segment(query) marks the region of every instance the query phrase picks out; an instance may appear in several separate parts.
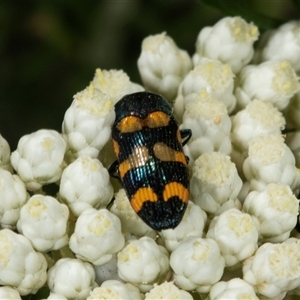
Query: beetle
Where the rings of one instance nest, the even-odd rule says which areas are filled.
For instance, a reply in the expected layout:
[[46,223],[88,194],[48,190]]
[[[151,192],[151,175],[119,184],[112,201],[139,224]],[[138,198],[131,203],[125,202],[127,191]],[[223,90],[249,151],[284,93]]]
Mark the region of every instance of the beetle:
[[120,179],[128,197],[131,205],[135,211],[145,223],[155,230],[160,231],[165,229],[174,228],[180,223],[186,209],[189,198],[189,183],[188,160],[183,151],[183,147],[188,141],[192,134],[190,129],[179,130],[178,124],[172,114],[172,108],[168,101],[159,95],[151,92],[139,92],[126,95],[115,104],[115,119],[112,129],[112,138],[113,146],[117,159],[109,168],[110,175]]

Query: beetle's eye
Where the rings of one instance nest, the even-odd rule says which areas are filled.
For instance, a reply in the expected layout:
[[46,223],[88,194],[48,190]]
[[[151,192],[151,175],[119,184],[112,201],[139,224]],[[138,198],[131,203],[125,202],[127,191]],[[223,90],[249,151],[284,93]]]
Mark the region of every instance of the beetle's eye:
[[154,128],[169,126],[170,116],[161,111],[157,111],[149,114],[145,120],[145,125],[149,127],[150,128]]
[[133,132],[137,131],[142,130],[143,124],[143,120],[135,116],[129,116],[124,118],[118,123],[117,127],[120,132],[124,133],[129,132]]

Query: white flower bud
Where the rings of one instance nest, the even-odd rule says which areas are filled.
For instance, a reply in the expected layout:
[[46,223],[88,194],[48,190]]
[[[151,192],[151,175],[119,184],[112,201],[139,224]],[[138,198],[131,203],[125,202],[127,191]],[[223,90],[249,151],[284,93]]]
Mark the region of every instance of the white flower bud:
[[247,196],[243,205],[243,211],[251,215],[257,222],[259,229],[260,238],[264,243],[265,241],[276,243],[286,240],[295,226],[297,222],[298,210],[299,204],[297,199],[289,187],[280,183],[269,183],[263,191],[253,191]]
[[7,300],[22,300],[21,296],[20,295],[17,290],[11,287],[7,286],[2,286],[4,287],[0,287],[0,299]]
[[62,131],[65,135],[68,145],[66,156],[69,161],[73,161],[80,156],[87,155],[97,159],[99,152],[107,142],[109,140],[111,133],[111,127],[115,116],[112,99],[106,94],[95,88],[92,83],[82,91],[76,94],[72,103],[65,113],[64,120],[62,126]]
[[97,68],[94,77],[92,81],[93,86],[100,91],[105,94],[111,99],[114,104],[120,100],[124,95],[133,93],[138,92],[144,91],[144,89],[141,85],[131,82],[127,74],[122,70],[102,70],[99,68]]
[[249,284],[243,280],[239,278],[235,278],[225,282],[226,281],[221,281],[215,284],[211,289],[209,295],[208,300],[222,300],[226,299],[235,300],[258,300],[260,299],[256,296],[254,288]]
[[68,243],[67,226],[69,211],[66,205],[60,203],[54,198],[50,196],[38,195],[33,195],[22,208],[20,212],[20,218],[17,224],[17,228],[19,232],[29,239],[33,246],[37,251],[46,252],[59,249],[63,247]]
[[255,137],[262,134],[281,134],[281,130],[283,130],[285,125],[285,120],[281,112],[274,106],[269,102],[254,99],[245,108],[232,117],[232,127],[231,140],[235,147],[237,149],[241,152],[247,151],[250,143],[253,139]]
[[97,285],[95,281],[95,272],[91,264],[82,261],[78,259],[66,258],[62,258],[57,261],[54,266],[49,269],[48,274],[48,281],[47,279],[48,286],[51,292],[57,294],[61,295],[65,297],[69,300],[75,300],[86,299],[90,293]]
[[142,300],[142,297],[138,288],[129,283],[123,283],[117,280],[108,280],[104,282],[103,282],[100,287],[98,287],[94,288],[94,290],[90,292],[90,296],[86,299],[88,300],[103,299],[107,299],[120,300],[127,299]]
[[224,103],[213,99],[202,99],[198,97],[186,104],[183,116],[183,122],[180,128],[188,128],[192,130],[192,136],[189,142],[186,146],[188,149],[189,157],[192,162],[204,153],[212,152],[214,151],[223,153],[229,155],[231,151],[231,143],[230,139],[231,121]]
[[254,256],[251,257],[245,260],[243,264],[243,280],[247,282],[254,287],[257,293],[270,298],[273,299],[281,294],[285,295],[285,292],[293,289],[300,285],[300,240],[293,238],[291,238],[282,243],[276,244],[266,243],[259,247]]
[[45,283],[47,279],[47,275],[46,271],[47,267],[47,263],[45,257],[40,253],[35,251],[27,238],[8,229],[2,229],[0,232],[0,285],[5,285],[13,287],[22,295],[35,294]]
[[178,288],[173,282],[168,282],[166,281],[159,285],[155,284],[153,289],[149,290],[151,291],[145,294],[145,300],[151,300],[156,299],[154,300],[162,299],[166,299],[187,300],[193,300],[193,299],[192,295],[185,291]]
[[25,204],[28,198],[28,195],[26,191],[25,185],[17,175],[13,175],[9,172],[3,169],[0,169],[0,224],[2,227],[11,226],[15,226],[18,220],[20,215],[20,211],[21,207]]
[[256,137],[250,142],[249,149],[249,155],[246,159],[243,165],[243,169],[245,177],[250,183],[250,190],[262,191],[268,183],[275,182],[285,184],[290,186],[292,190],[299,186],[299,175],[295,166],[295,159],[290,149],[286,145],[282,136],[278,135],[260,135]]
[[300,63],[299,59],[300,55],[300,23],[297,19],[297,21],[290,21],[282,25],[278,28],[273,30],[266,31],[262,36],[258,44],[258,48],[255,53],[255,63],[259,63],[263,61],[272,60],[288,60],[294,68],[296,72],[300,72]]
[[174,41],[165,33],[149,36],[142,41],[142,51],[138,60],[138,67],[144,86],[149,90],[160,94],[171,102],[175,99],[179,85],[185,76],[192,68],[192,62],[187,52],[178,48]]
[[296,167],[299,168],[300,168],[300,130],[296,130],[298,131],[288,133],[287,132],[285,141],[287,145],[290,149],[294,155],[296,163]]
[[174,104],[174,113],[179,122],[182,118],[186,104],[200,96],[201,98],[207,97],[208,93],[211,97],[224,103],[229,113],[232,112],[236,104],[236,100],[233,94],[234,82],[234,75],[229,65],[223,64],[219,61],[206,58],[202,58],[199,64],[192,70],[188,73],[181,83],[178,90],[178,95]]
[[164,280],[169,270],[169,259],[167,250],[163,247],[156,244],[154,240],[148,237],[144,237],[137,240],[131,240],[118,254],[118,273],[120,278],[126,282],[128,282],[138,287],[143,292],[148,292],[152,288],[154,283],[158,283]]
[[218,21],[213,27],[204,27],[199,34],[196,43],[196,52],[193,58],[194,65],[197,65],[201,57],[205,57],[218,60],[222,62],[230,65],[234,73],[238,73],[243,66],[249,63],[252,58],[254,53],[253,44],[258,39],[259,33],[258,28],[252,23],[249,24],[239,17],[226,17]]
[[210,224],[206,237],[215,240],[219,246],[221,254],[225,259],[226,267],[232,267],[238,264],[245,259],[253,255],[257,248],[258,236],[258,231],[250,215],[233,208],[228,210],[227,210],[218,216],[214,217]]
[[70,239],[69,245],[71,250],[75,253],[77,258],[93,263],[95,265],[101,265],[106,263],[111,259],[113,254],[119,251],[123,248],[125,241],[121,231],[121,225],[120,221],[116,216],[105,209],[98,210],[91,208],[85,210],[79,217],[76,223],[75,230]]
[[13,174],[13,170],[10,161],[10,157],[11,153],[9,144],[8,143],[3,137],[0,133],[0,168],[8,171]]
[[110,209],[111,212],[117,216],[118,216],[121,221],[122,226],[122,230],[125,234],[129,234],[138,237],[148,236],[154,239],[156,236],[156,231],[149,227],[137,214],[133,209],[128,198],[124,189],[121,189],[115,194],[115,198],[112,206]]
[[211,214],[215,214],[225,203],[232,199],[236,199],[242,187],[242,181],[237,172],[235,165],[230,161],[230,157],[221,153],[215,152],[210,153],[205,153],[196,160],[193,167],[193,174],[190,183],[190,190],[193,202],[200,206],[205,211]]
[[17,148],[11,155],[11,164],[26,185],[27,189],[33,191],[40,189],[43,185],[55,182],[60,179],[63,167],[63,161],[66,148],[66,143],[59,133],[53,130],[49,130],[41,129],[31,134],[23,136],[19,141]]
[[104,208],[111,200],[113,196],[113,188],[111,184],[109,174],[100,161],[87,156],[81,156],[65,168],[62,174],[61,179],[59,193],[60,200],[67,204],[73,214],[77,217],[85,210],[91,208]]
[[288,61],[267,61],[258,65],[248,65],[243,68],[236,78],[236,84],[234,93],[236,97],[237,101],[236,111],[243,109],[252,100],[257,99],[270,102],[280,110],[282,110],[287,107],[291,98],[300,88],[297,76],[291,65]]
[[170,260],[170,264],[174,272],[174,277],[176,285],[181,288],[188,291],[194,290],[196,289],[198,293],[208,293],[212,285],[219,281],[223,273],[225,264],[224,259],[220,254],[219,248],[216,242],[211,239],[205,239],[198,237],[189,237],[182,241],[179,245],[171,254]]
[[176,228],[172,229],[162,230],[160,234],[164,241],[166,249],[171,252],[175,250],[179,243],[187,237],[190,236],[202,237],[205,225],[207,218],[206,214],[199,206],[194,204],[193,202],[189,201],[183,218],[180,223]]

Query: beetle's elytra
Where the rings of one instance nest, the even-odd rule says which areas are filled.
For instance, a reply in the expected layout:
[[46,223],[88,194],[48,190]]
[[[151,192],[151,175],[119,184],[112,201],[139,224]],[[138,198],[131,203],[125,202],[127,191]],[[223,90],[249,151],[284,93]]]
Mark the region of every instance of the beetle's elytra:
[[188,160],[183,151],[183,146],[191,136],[191,129],[179,130],[178,125],[172,114],[172,108],[166,100],[157,94],[146,92],[139,92],[124,96],[115,106],[116,117],[112,130],[112,139],[117,161],[108,169],[111,175],[117,174],[121,181],[133,208],[146,224],[158,231],[170,228],[175,228],[180,222],[184,214],[189,198],[189,188]]

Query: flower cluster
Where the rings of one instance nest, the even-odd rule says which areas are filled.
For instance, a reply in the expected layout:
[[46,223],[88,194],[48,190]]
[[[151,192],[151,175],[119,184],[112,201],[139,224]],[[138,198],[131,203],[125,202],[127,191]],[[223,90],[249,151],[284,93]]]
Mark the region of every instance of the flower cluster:
[[[61,133],[52,130],[42,129],[21,137],[16,150],[12,152],[4,137],[0,137],[0,299],[19,299],[23,296],[37,293],[44,285],[49,290],[48,299],[193,299],[194,295],[206,300],[229,299],[287,299],[293,295],[300,295],[300,240],[295,228],[298,222],[300,179],[300,86],[297,75],[300,70],[300,22],[292,21],[262,35],[255,50],[254,43],[259,37],[258,27],[238,17],[225,17],[215,24],[200,31],[193,56],[178,47],[172,38],[165,33],[149,36],[143,41],[138,67],[144,87],[131,81],[124,71],[97,69],[94,77],[85,89],[76,94],[62,121]],[[194,134],[183,149],[189,158],[190,186],[190,199],[181,223],[175,228],[157,232],[144,223],[133,210],[123,188],[109,176],[108,167],[115,160],[111,138],[111,128],[115,117],[114,106],[124,95],[145,90],[163,95],[170,102],[181,129],[190,128]],[[44,187],[50,184],[58,185],[57,195],[46,194]]]

